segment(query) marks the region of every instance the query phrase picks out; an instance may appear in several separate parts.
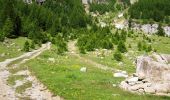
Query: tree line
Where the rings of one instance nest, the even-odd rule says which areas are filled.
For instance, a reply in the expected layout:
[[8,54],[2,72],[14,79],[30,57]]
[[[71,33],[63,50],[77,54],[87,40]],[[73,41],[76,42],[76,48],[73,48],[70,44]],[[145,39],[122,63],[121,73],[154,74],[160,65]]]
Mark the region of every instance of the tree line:
[[70,38],[75,38],[77,34],[74,33],[74,29],[75,30],[83,28],[86,28],[87,24],[91,24],[91,20],[89,16],[85,13],[83,6],[80,0],[47,0],[41,5],[40,5],[35,2],[31,4],[24,3],[23,0],[0,0],[0,40],[3,41],[6,37],[11,38],[15,38],[19,36],[25,36],[31,39],[36,43],[39,44],[44,43],[48,41],[54,41],[52,42],[54,43],[58,43],[60,42],[53,42],[55,41],[59,41],[64,43],[59,44],[62,45],[65,49],[65,41],[69,39]]
[[170,0],[139,0],[138,2],[132,5],[131,6],[129,10],[130,17],[132,18],[139,19],[143,19],[152,20],[157,22],[161,22],[170,23]]

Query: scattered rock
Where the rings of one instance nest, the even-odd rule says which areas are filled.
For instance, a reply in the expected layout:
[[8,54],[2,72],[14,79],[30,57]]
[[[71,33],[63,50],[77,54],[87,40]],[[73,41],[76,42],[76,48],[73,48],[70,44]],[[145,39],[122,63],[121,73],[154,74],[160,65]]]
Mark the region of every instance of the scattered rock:
[[120,94],[111,94],[114,96],[120,96]]
[[126,71],[119,71],[121,72],[114,73],[114,77],[123,77],[127,78],[128,76]]
[[49,61],[53,63],[55,63],[55,59],[53,58],[48,58],[48,62]]
[[118,86],[116,84],[112,84],[113,88],[114,87]]
[[133,82],[137,82],[138,81],[138,77],[134,77],[130,78],[126,81],[129,83]]
[[85,67],[83,67],[79,70],[82,72],[86,72],[87,70],[87,68]]

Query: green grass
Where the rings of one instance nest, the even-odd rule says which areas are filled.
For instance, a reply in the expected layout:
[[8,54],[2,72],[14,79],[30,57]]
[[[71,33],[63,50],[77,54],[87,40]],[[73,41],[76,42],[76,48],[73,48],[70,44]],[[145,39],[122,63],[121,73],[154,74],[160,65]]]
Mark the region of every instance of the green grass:
[[[5,59],[14,58],[12,57],[17,57],[25,52],[21,51],[22,48],[23,50],[23,46],[26,40],[27,40],[29,39],[22,37],[18,37],[20,38],[12,39],[8,39],[8,43],[4,44],[2,43],[4,42],[0,42],[0,55],[2,54],[6,54],[4,55],[6,56],[0,57],[0,61],[4,61]],[[16,44],[13,44],[14,43]],[[11,45],[12,44],[14,45]]]
[[[134,73],[135,71],[135,64],[133,63],[136,59],[136,57],[144,54],[151,54],[151,52],[147,53],[143,51],[138,51],[137,43],[140,41],[142,41],[142,35],[140,34],[137,35],[137,33],[136,33],[137,37],[135,38],[129,38],[128,36],[127,40],[126,45],[128,52],[126,53],[121,54],[123,55],[123,61],[122,59],[123,65],[119,65],[120,62],[117,62],[113,57],[113,55],[116,50],[116,46],[114,46],[114,51],[113,49],[109,55],[104,55],[106,56],[101,59],[101,57],[97,57],[97,55],[93,52],[89,52],[86,54],[82,54],[81,56],[86,58],[89,59],[90,59],[101,64],[106,65],[110,67],[122,70],[125,70],[130,73]],[[170,38],[166,37],[159,37],[155,35],[153,35],[148,37],[155,40],[150,43],[153,46],[151,47],[157,50],[157,53],[170,54]],[[131,46],[131,48],[128,48],[129,43]],[[147,43],[149,43],[148,41]],[[125,56],[126,55],[128,56]]]
[[[0,58],[0,62],[6,60],[4,59],[8,59],[20,56],[21,55],[26,52],[23,51],[23,49],[25,41],[29,41],[30,44],[31,42],[31,40],[25,37],[18,37],[20,38],[13,39],[9,39],[5,40],[8,41],[8,42],[4,44],[4,42],[0,42]],[[36,50],[38,48],[40,47],[37,45],[35,45]],[[1,56],[2,54],[6,54],[3,56]],[[30,51],[32,50],[31,48]]]
[[7,83],[10,85],[15,85],[15,81],[18,80],[22,80],[27,76],[23,75],[12,75],[8,77]]
[[[147,95],[138,95],[134,94],[124,91],[118,87],[113,87],[112,84],[117,84],[117,85],[124,79],[120,78],[115,78],[113,77],[113,73],[109,71],[104,71],[93,66],[83,61],[81,61],[76,57],[69,55],[62,56],[58,56],[55,51],[50,50],[42,54],[36,59],[30,61],[25,65],[28,65],[33,74],[45,85],[56,95],[58,95],[62,97],[67,100],[161,100],[170,99],[170,98],[166,97],[153,96]],[[57,61],[54,63],[47,62],[49,57],[54,57]],[[80,72],[80,68],[85,66],[86,68],[87,66],[87,71],[86,73]],[[119,94],[116,97],[115,94]]]
[[28,88],[30,88],[32,86],[32,82],[27,82],[23,84],[24,85],[19,86],[16,88],[16,92],[21,94],[22,93]]

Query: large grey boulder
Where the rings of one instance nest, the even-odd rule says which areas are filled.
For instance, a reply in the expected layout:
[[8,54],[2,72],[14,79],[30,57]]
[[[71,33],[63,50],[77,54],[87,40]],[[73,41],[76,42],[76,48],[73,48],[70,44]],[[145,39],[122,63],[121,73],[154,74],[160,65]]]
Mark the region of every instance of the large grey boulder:
[[132,76],[131,77],[126,79],[125,81],[121,82],[120,87],[124,89],[132,92],[143,93],[147,93],[152,94],[165,95],[170,96],[170,61],[170,55],[164,54],[157,54],[155,53],[149,56],[139,56],[136,61],[136,73]]

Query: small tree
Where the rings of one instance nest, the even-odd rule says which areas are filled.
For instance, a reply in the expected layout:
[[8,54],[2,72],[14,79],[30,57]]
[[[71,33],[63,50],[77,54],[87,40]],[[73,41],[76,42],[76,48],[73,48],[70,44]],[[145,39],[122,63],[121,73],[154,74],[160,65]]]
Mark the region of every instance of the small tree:
[[7,18],[3,27],[3,31],[5,36],[10,36],[10,34],[14,31],[13,26],[13,24],[10,18]]
[[3,32],[1,30],[0,33],[0,41],[3,42],[5,38],[5,36]]
[[163,29],[161,23],[158,27],[158,30],[157,35],[160,36],[165,36],[165,33]]
[[122,54],[118,51],[116,51],[113,56],[115,57],[113,58],[117,61],[122,61]]
[[82,46],[83,47],[79,47],[79,49],[80,53],[85,54],[86,54],[85,48]]
[[32,40],[30,48],[35,49],[35,42],[33,41]]
[[30,45],[28,41],[26,41],[24,45],[23,51],[24,50],[26,52],[28,52],[30,47]]
[[148,46],[146,51],[149,52],[153,51],[152,50],[152,46],[150,45]]
[[138,42],[138,51],[141,51],[142,50],[142,46],[141,42]]
[[132,48],[131,44],[130,43],[128,47],[131,48]]
[[126,46],[125,46],[124,42],[120,41],[117,47],[118,51],[120,51],[122,53],[127,52]]

